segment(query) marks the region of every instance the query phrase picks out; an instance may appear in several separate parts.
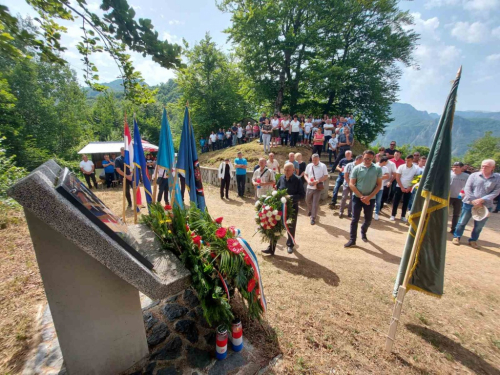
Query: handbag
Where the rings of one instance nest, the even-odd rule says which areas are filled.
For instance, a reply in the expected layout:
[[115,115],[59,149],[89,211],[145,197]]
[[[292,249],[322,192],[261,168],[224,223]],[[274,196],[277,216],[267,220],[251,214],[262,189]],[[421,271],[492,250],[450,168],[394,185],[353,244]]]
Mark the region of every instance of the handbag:
[[[324,187],[324,182],[318,182],[317,186],[316,184],[316,189],[319,190],[323,190],[325,186]],[[314,165],[312,168],[314,179],[316,180],[315,174],[314,171]]]

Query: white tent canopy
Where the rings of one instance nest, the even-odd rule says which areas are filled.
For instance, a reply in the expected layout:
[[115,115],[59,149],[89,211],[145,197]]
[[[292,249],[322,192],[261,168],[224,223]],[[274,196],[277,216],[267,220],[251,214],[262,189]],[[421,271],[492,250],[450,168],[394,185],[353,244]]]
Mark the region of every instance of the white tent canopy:
[[[116,142],[112,141],[110,142],[91,142],[78,152],[78,154],[104,154],[109,153],[120,154],[120,148],[124,146],[124,141]],[[153,152],[158,152],[158,146],[152,144],[142,139],[142,144],[144,151]]]

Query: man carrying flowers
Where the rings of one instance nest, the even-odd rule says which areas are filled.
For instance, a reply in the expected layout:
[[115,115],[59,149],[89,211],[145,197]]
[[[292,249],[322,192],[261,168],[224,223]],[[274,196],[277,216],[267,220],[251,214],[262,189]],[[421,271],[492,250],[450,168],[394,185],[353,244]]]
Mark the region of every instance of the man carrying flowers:
[[[287,251],[289,254],[293,253],[293,247],[295,243],[294,239],[297,221],[297,216],[299,208],[299,201],[305,198],[305,194],[304,185],[301,180],[294,174],[295,168],[293,164],[289,162],[287,162],[284,167],[284,175],[281,176],[276,185],[277,190],[285,189],[292,200],[293,208],[293,213],[287,216],[291,222],[288,228]],[[264,253],[274,255],[275,247],[275,242],[273,248],[271,244],[267,250],[261,251]]]

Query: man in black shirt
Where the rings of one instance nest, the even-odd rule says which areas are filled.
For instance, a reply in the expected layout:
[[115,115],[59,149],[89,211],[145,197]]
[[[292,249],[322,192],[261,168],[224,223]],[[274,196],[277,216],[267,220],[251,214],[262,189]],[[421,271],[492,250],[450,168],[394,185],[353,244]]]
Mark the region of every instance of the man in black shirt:
[[[124,172],[125,168],[125,161],[124,157],[125,153],[123,146],[120,150],[122,155],[115,159],[115,171],[118,173],[120,180],[123,183]],[[126,170],[126,190],[125,188],[127,203],[128,201],[128,208],[132,208],[132,203],[130,191],[132,187],[132,174],[130,168],[127,167]]]
[[[337,166],[335,170],[339,172],[339,176],[337,177],[336,182],[333,193],[332,200],[329,204],[330,207],[335,208],[337,201],[338,195],[340,188],[344,182],[344,167],[349,163],[353,162],[354,160],[352,157],[352,151],[349,150],[345,152],[345,158],[341,159]],[[334,170],[331,171],[334,172]]]
[[[287,193],[292,198],[294,211],[293,215],[288,215],[287,220],[292,218],[292,222],[289,226],[290,235],[288,235],[287,243],[287,251],[289,254],[293,253],[293,249],[294,243],[291,236],[296,237],[295,235],[297,220],[297,216],[299,208],[299,201],[305,198],[305,194],[304,185],[300,178],[294,174],[295,168],[292,163],[287,162],[284,167],[284,173],[276,184],[277,190],[287,189]],[[267,249],[261,253],[274,255],[276,246],[276,241],[272,241]]]
[[395,147],[396,147],[396,141],[391,141],[390,146],[390,148],[386,148],[385,151],[385,153],[388,159],[390,159],[394,158],[394,155],[396,151],[397,151]]
[[[259,119],[259,127],[262,131],[262,126],[264,125],[266,118],[267,120],[266,114],[267,113],[263,112],[261,117]],[[262,143],[262,132],[260,132],[260,138],[259,143]]]

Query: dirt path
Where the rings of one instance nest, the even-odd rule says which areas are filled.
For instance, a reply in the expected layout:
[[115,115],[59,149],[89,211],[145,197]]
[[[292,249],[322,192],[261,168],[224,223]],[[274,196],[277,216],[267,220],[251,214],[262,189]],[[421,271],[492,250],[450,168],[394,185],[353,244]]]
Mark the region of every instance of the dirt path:
[[[350,220],[341,219],[324,205],[316,226],[309,225],[304,207],[300,209],[296,239],[299,245],[293,255],[287,254],[283,238],[279,243],[276,257],[259,257],[269,309],[267,320],[276,333],[284,361],[275,371],[281,373],[418,373],[471,373],[500,374],[500,293],[498,289],[500,282],[500,215],[492,215],[481,236],[481,250],[475,250],[467,246],[454,247],[449,236],[445,276],[445,295],[439,299],[411,291],[406,299],[395,348],[396,355],[386,356],[383,349],[393,306],[391,295],[407,233],[407,226],[399,222],[393,223],[388,220],[386,207],[379,222],[374,221],[368,233],[369,243],[361,243],[357,248],[345,249],[342,245],[348,240]],[[254,250],[266,247],[255,233],[253,199],[221,201],[213,187],[207,187],[207,206],[214,217],[223,216],[226,224],[237,225]],[[464,234],[469,235],[470,227]]]

